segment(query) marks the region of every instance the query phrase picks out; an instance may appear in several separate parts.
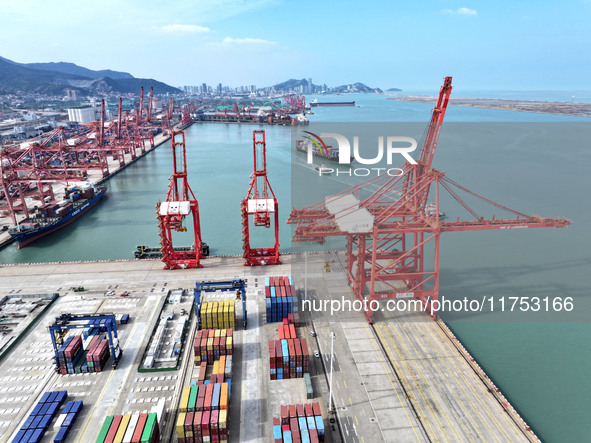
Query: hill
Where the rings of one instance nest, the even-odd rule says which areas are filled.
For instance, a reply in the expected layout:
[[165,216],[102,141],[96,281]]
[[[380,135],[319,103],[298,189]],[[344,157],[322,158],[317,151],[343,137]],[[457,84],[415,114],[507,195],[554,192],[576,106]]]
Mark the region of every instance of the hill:
[[91,95],[98,92],[107,93],[137,93],[140,87],[148,88],[153,85],[155,94],[180,93],[180,90],[157,80],[136,78],[127,73],[109,70],[95,71],[84,68],[71,63],[44,63],[22,64],[0,57],[0,94],[17,93],[36,93],[52,95],[58,95],[65,94],[65,90],[69,88],[78,90],[84,95]]

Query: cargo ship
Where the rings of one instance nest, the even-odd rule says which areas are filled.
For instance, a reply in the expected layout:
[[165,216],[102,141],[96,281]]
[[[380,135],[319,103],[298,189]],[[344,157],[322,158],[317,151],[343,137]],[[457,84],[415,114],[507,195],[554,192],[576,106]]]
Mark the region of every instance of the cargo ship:
[[[296,150],[307,154],[308,150],[308,146],[312,146],[312,156],[319,157],[328,160],[339,161],[339,153],[338,149],[330,145],[323,146],[324,149],[319,148],[318,146],[305,141],[301,139],[296,141]],[[352,162],[354,158],[352,155],[351,160]]]
[[106,192],[106,187],[102,186],[95,186],[89,182],[80,187],[75,186],[65,188],[64,200],[57,202],[52,202],[46,203],[36,209],[34,216],[25,219],[16,226],[9,229],[9,233],[18,243],[18,249],[22,248],[38,239],[58,230],[73,222],[87,212],[99,202]]
[[311,108],[312,107],[325,107],[346,106],[355,106],[355,101],[341,102],[318,102],[317,99],[313,99],[310,103]]

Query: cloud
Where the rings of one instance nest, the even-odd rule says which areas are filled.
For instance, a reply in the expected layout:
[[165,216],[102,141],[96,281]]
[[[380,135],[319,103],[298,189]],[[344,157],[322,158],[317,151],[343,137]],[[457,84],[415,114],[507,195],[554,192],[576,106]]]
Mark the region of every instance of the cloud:
[[237,38],[227,37],[222,40],[222,44],[231,45],[274,45],[277,43],[272,41],[268,40],[253,38]]
[[450,9],[446,9],[442,11],[443,13],[448,14],[459,15],[468,16],[472,16],[477,15],[477,11],[473,9],[471,9],[464,7],[462,7],[455,10]]
[[161,29],[166,32],[192,33],[207,33],[211,31],[208,27],[205,27],[197,25],[188,25],[176,24],[167,25],[162,27]]

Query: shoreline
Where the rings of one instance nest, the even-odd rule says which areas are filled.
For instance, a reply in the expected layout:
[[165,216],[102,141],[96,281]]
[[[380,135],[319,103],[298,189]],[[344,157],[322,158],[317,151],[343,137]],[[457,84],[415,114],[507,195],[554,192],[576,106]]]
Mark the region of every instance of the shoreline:
[[[574,116],[591,117],[591,103],[573,103],[563,102],[537,101],[502,99],[459,97],[451,97],[449,103],[450,105],[457,106],[472,107],[488,109],[494,109],[523,112],[528,112]],[[387,96],[388,100],[408,102],[435,104],[437,99],[435,96],[411,95],[399,95],[395,96]]]

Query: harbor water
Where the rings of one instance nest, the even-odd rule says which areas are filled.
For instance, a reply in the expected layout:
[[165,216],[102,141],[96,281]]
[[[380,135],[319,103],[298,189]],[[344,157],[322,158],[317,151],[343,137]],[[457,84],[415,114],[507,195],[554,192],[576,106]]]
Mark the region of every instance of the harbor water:
[[[557,145],[555,151],[532,152],[520,150],[518,142],[508,154],[504,148],[481,150],[476,146],[458,140],[441,144],[435,155],[434,166],[469,189],[515,209],[550,217],[562,216],[573,221],[572,227],[560,229],[449,233],[442,236],[440,294],[481,297],[485,295],[574,295],[577,301],[575,310],[590,313],[588,276],[591,270],[589,254],[591,213],[588,178],[591,173],[591,153],[586,145]],[[589,316],[576,316],[577,321],[555,322],[550,314],[541,321],[500,321],[475,315],[450,322],[450,327],[544,442],[589,441],[588,416],[591,409],[591,353]],[[279,201],[281,251],[291,251],[289,226],[285,225],[291,206],[291,127],[219,124],[193,124],[186,132],[187,158],[190,185],[199,202],[202,235],[215,255],[242,254],[240,202],[246,195],[253,167],[252,131],[259,128],[266,131],[269,180]],[[0,264],[18,263],[118,259],[131,259],[137,245],[159,246],[155,204],[165,198],[171,171],[171,144],[167,142],[109,180],[107,195],[97,207],[70,226],[20,250],[13,244],[0,251]],[[428,122],[432,105],[389,100],[379,95],[356,95],[339,97],[317,96],[319,101],[356,100],[355,107],[315,108],[310,121],[373,122]],[[585,118],[449,106],[445,122],[591,122]],[[178,235],[178,245],[191,245],[191,234]],[[263,246],[272,240],[267,231],[254,246]],[[320,177],[318,182],[328,186],[333,177]]]

